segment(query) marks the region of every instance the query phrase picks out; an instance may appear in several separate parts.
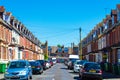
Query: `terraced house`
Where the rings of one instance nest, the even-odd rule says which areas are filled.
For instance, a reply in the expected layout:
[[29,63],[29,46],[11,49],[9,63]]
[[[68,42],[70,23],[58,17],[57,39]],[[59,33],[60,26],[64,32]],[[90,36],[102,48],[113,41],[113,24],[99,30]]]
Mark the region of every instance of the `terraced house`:
[[41,48],[41,44],[40,42],[24,25],[13,16],[12,17],[12,13],[8,12],[6,12],[4,7],[2,6],[0,6],[0,61],[6,61],[16,59],[25,59],[30,60],[35,59],[33,60],[40,59],[44,59],[44,55],[42,50]]
[[117,64],[115,63],[119,64],[120,62],[120,5],[119,3],[116,7],[116,9],[112,10],[111,11],[110,15],[107,15],[105,19],[97,25],[92,29],[90,33],[82,40],[82,49],[83,57],[91,61],[100,62],[107,62],[113,64]]

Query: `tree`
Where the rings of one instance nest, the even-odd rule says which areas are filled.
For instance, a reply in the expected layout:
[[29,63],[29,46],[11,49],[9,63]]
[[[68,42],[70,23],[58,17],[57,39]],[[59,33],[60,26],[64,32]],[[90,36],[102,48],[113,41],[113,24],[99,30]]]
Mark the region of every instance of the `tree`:
[[61,46],[62,45],[58,44],[57,47],[61,48]]
[[44,60],[48,60],[48,56],[45,52],[44,56]]

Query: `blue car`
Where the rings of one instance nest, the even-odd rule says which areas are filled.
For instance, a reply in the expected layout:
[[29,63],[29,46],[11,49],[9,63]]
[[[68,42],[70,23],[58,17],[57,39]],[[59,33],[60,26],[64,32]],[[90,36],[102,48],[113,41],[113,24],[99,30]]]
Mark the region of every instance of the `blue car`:
[[11,61],[7,69],[6,70],[5,74],[4,75],[4,79],[7,80],[12,80],[10,79],[15,80],[27,80],[32,79],[32,70],[30,65],[28,61],[26,60],[14,60],[16,61]]
[[35,73],[39,73],[39,74],[43,73],[43,68],[39,61],[33,60],[34,61],[29,61],[30,64],[32,68],[32,72]]

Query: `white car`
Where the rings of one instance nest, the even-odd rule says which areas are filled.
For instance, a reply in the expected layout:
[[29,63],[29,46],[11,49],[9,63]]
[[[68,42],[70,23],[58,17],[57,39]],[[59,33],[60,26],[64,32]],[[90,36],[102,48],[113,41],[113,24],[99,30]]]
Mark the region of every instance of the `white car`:
[[85,60],[77,60],[74,64],[74,66],[73,71],[78,73],[80,69],[80,66],[82,66],[84,62],[88,62]]
[[48,61],[47,59],[45,62],[45,65],[47,69],[51,67],[51,65]]

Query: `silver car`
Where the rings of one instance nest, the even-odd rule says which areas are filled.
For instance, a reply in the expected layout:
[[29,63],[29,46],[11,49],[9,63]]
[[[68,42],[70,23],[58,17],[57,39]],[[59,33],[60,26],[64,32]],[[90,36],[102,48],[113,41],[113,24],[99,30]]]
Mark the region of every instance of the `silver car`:
[[77,60],[76,62],[75,60],[73,71],[75,72],[79,72],[80,69],[82,65],[86,62],[88,61],[86,60]]
[[32,79],[32,70],[30,65],[28,61],[26,60],[14,60],[16,61],[11,61],[7,69],[6,70],[5,74],[4,75],[4,79],[7,80],[12,80],[10,79],[15,80],[25,80],[23,79],[27,80]]

